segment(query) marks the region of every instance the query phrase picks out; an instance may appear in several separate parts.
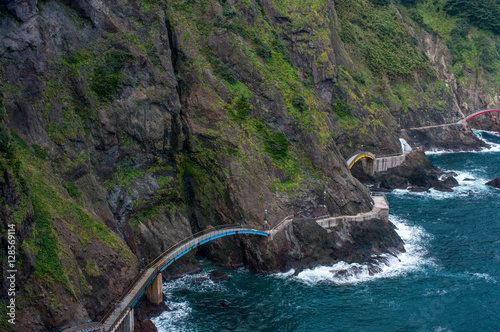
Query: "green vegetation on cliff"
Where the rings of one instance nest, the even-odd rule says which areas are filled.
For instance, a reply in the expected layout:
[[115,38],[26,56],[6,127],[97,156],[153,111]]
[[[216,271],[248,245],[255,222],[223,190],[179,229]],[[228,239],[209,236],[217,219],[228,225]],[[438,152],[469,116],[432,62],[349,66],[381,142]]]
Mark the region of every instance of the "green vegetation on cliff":
[[[362,147],[376,153],[395,153],[400,147],[398,139],[406,127],[457,121],[457,105],[481,105],[498,95],[500,52],[496,17],[486,25],[481,20],[490,16],[467,0],[404,0],[400,2],[381,0],[298,0],[280,1],[184,0],[98,1],[80,7],[78,1],[38,1],[38,21],[29,40],[12,14],[0,17],[9,33],[17,36],[0,63],[0,170],[4,179],[15,179],[16,205],[8,207],[2,199],[3,214],[24,228],[22,245],[23,263],[32,268],[31,278],[47,292],[53,307],[58,309],[61,293],[88,307],[82,296],[100,301],[109,295],[93,286],[100,282],[115,285],[134,275],[136,258],[148,257],[193,231],[221,223],[242,222],[258,226],[265,208],[272,212],[274,221],[293,210],[323,210],[321,192],[329,192],[328,214],[353,214],[369,209],[369,195],[350,175],[343,158]],[[87,309],[96,315],[104,309]]]

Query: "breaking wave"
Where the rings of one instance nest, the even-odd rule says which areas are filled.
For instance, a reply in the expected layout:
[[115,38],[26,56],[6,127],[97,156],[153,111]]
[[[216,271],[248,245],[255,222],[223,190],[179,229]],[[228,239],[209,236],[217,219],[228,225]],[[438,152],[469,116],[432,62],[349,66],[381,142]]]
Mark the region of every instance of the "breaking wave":
[[421,197],[426,199],[441,200],[459,196],[468,196],[483,195],[492,190],[493,189],[485,184],[492,179],[488,178],[484,169],[478,168],[473,172],[465,171],[443,170],[443,171],[448,173],[452,172],[457,175],[453,177],[458,181],[459,186],[452,188],[454,192],[444,192],[436,190],[432,188],[428,191],[422,192],[413,192],[406,189],[397,189],[392,192],[392,195]]
[[427,151],[424,153],[430,155],[436,154],[440,154],[463,153],[491,153],[500,152],[500,133],[494,132],[492,131],[476,130],[472,130],[476,137],[488,145],[480,150],[476,151],[466,151],[444,150],[438,149]]
[[372,262],[364,264],[340,262],[332,266],[320,266],[313,269],[308,269],[299,273],[295,278],[307,283],[330,282],[338,285],[359,283],[382,278],[392,278],[409,272],[421,270],[427,268],[435,268],[437,263],[430,257],[425,245],[433,237],[422,228],[422,227],[410,224],[402,218],[394,216],[390,216],[391,222],[397,227],[396,231],[404,242],[406,251],[395,256],[387,254],[376,257]]
[[[172,311],[165,311],[159,316],[152,318],[151,320],[155,325],[159,332],[174,332],[183,331],[185,332],[196,331],[196,329],[190,327],[190,317],[192,310],[191,304],[187,301],[180,302],[172,301],[174,292],[188,292],[201,293],[217,291],[222,293],[227,291],[227,290],[223,283],[215,283],[209,279],[209,275],[210,271],[203,271],[199,273],[190,275],[186,275],[178,279],[163,283],[163,292],[167,298],[165,302]],[[202,282],[197,282],[197,280],[202,280]]]

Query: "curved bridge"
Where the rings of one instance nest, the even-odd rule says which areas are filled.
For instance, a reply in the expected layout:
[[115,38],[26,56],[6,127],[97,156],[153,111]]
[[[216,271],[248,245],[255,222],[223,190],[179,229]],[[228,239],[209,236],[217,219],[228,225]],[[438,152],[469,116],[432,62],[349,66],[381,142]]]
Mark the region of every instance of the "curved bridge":
[[485,113],[494,112],[500,112],[500,110],[488,109],[486,110],[482,110],[474,113],[465,117],[465,120],[468,121],[477,116]]
[[160,303],[162,300],[162,283],[161,272],[174,262],[193,249],[207,242],[226,236],[242,234],[254,234],[269,237],[270,230],[261,230],[239,226],[229,225],[217,226],[192,235],[171,247],[163,253],[146,267],[119,299],[113,309],[111,309],[101,322],[103,331],[108,332],[116,331],[118,329],[126,331],[133,331],[133,308],[141,297],[146,293],[147,297],[154,303]]
[[358,161],[364,158],[369,159],[370,159],[373,161],[375,160],[376,156],[369,152],[365,152],[361,151],[353,154],[348,158],[346,162],[350,170],[354,164]]
[[410,150],[406,148],[402,148],[402,152],[397,154],[377,156],[369,152],[362,151],[354,153],[348,158],[346,162],[347,166],[351,169],[355,163],[363,159],[367,160],[363,164],[364,171],[368,174],[372,174],[372,175],[376,172],[382,172],[386,171],[390,168],[396,167],[402,164],[407,156],[405,155],[412,151]]

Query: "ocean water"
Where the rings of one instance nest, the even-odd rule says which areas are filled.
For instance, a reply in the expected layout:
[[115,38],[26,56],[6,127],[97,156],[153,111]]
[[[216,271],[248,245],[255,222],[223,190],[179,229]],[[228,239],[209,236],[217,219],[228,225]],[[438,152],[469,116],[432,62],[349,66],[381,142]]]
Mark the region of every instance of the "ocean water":
[[411,193],[403,190],[395,191],[387,196],[391,211],[390,219],[397,227],[407,251],[395,257],[388,255],[385,263],[380,263],[382,272],[371,275],[366,265],[341,262],[332,266],[321,266],[293,276],[293,272],[265,276],[254,274],[244,270],[226,270],[232,280],[219,283],[208,281],[197,283],[196,278],[208,276],[215,267],[205,260],[201,260],[202,272],[164,284],[164,291],[167,296],[166,302],[172,310],[152,319],[160,331],[500,331],[500,190],[486,186],[485,182],[500,176],[500,135],[477,130],[476,135],[491,145],[483,151],[462,153],[434,152],[427,154],[434,164],[443,170],[456,172],[460,186],[452,193],[433,191],[429,193]]

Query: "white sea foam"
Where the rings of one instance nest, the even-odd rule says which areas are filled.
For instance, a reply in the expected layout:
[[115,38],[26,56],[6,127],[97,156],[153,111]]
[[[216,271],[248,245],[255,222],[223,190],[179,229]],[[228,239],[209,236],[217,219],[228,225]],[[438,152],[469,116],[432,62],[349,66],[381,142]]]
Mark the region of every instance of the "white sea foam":
[[295,269],[292,268],[292,269],[286,272],[284,272],[272,274],[272,276],[277,278],[284,279],[288,278],[294,274],[295,273]]
[[[181,330],[186,332],[191,331],[184,323],[188,323],[192,309],[189,302],[176,302],[172,300],[175,291],[184,290],[191,292],[202,293],[215,291],[223,293],[227,291],[227,289],[223,283],[215,283],[209,279],[209,271],[204,271],[199,273],[190,275],[186,275],[182,277],[163,284],[163,292],[166,296],[166,304],[173,311],[165,311],[159,316],[152,318],[151,320],[155,325],[159,332],[174,332]],[[200,282],[196,282],[196,278],[207,278]]]
[[424,197],[428,199],[440,200],[447,199],[454,196],[469,196],[482,193],[491,190],[491,188],[485,184],[491,179],[488,179],[482,168],[476,168],[473,173],[468,171],[442,170],[448,173],[453,172],[456,174],[455,178],[459,184],[459,186],[452,188],[454,192],[444,192],[436,190],[432,188],[428,191],[424,192],[414,192],[404,189],[397,189],[393,191],[393,195],[421,197]]
[[[180,302],[176,303],[167,301],[167,304],[172,311],[165,311],[159,316],[152,318],[151,320],[157,328],[159,332],[175,332],[179,331],[178,323],[187,319],[192,309],[188,302]],[[183,328],[182,331],[190,331],[190,329]]]
[[436,265],[433,259],[428,256],[428,252],[425,247],[431,236],[424,229],[419,226],[410,225],[402,219],[394,216],[390,216],[391,221],[396,225],[397,229],[396,231],[405,243],[406,252],[400,254],[396,257],[388,254],[382,256],[383,260],[376,265],[377,273],[370,273],[370,269],[375,266],[368,264],[364,264],[340,262],[332,266],[320,266],[313,269],[308,269],[299,273],[295,278],[307,283],[315,283],[323,281],[331,282],[337,284],[352,284],[369,281],[377,279],[395,277],[413,271],[421,270],[426,267],[435,267]]
[[441,154],[462,153],[493,153],[500,152],[500,144],[492,141],[486,137],[488,135],[500,137],[500,134],[496,132],[480,130],[472,130],[476,137],[488,145],[488,146],[481,149],[477,151],[463,151],[445,150],[437,149],[424,152],[427,154]]

